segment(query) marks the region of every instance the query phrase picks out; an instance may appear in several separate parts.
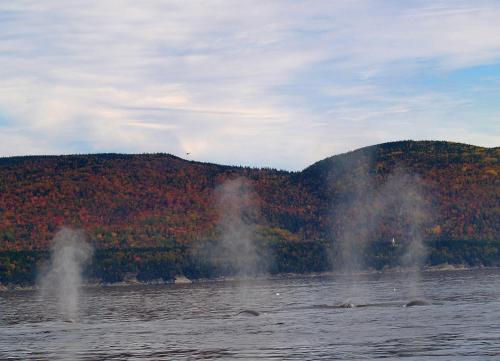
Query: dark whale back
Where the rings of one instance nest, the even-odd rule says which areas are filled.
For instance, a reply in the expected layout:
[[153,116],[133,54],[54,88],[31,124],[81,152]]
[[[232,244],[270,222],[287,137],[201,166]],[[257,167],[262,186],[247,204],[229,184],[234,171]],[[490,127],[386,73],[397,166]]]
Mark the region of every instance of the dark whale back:
[[429,305],[430,303],[424,300],[413,300],[404,305],[406,306],[404,307],[421,306]]
[[254,316],[258,316],[261,314],[257,311],[253,310],[243,310],[239,312],[238,311],[237,315],[241,315]]

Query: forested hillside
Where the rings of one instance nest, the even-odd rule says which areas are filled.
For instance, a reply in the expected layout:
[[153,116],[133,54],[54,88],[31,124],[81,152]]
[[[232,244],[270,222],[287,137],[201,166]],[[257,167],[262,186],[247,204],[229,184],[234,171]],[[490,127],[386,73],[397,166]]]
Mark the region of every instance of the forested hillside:
[[378,268],[395,263],[385,248],[388,238],[404,239],[417,236],[430,245],[429,263],[448,262],[493,265],[499,265],[500,219],[500,148],[484,148],[457,143],[404,141],[371,146],[320,161],[300,172],[234,167],[188,161],[166,154],[123,155],[117,154],[12,157],[0,159],[0,283],[33,280],[38,262],[45,257],[54,233],[63,226],[83,229],[96,250],[91,273],[98,279],[119,280],[130,271],[142,279],[167,278],[179,272],[195,277],[213,276],[232,272],[203,259],[202,249],[221,238],[221,206],[216,191],[229,180],[239,179],[250,190],[252,214],[244,215],[244,222],[251,224],[258,252],[272,252],[274,259],[269,271],[319,271],[334,267],[336,258],[328,256],[339,242],[361,237],[367,239],[367,252],[377,256],[365,265]]
[[[365,148],[349,153],[325,159],[309,167],[295,176],[308,192],[327,202],[318,202],[320,208],[324,209],[333,208],[347,198],[363,192],[368,188],[377,188],[395,174],[400,174],[400,183],[404,183],[404,178],[412,178],[419,184],[421,197],[429,204],[425,212],[431,213],[429,228],[425,230],[427,234],[426,238],[441,238],[449,240],[500,240],[500,148],[484,148],[458,143],[424,141],[420,142],[407,141],[383,144]],[[397,183],[399,193],[406,193],[409,189]],[[342,219],[342,215],[327,219],[334,223]]]

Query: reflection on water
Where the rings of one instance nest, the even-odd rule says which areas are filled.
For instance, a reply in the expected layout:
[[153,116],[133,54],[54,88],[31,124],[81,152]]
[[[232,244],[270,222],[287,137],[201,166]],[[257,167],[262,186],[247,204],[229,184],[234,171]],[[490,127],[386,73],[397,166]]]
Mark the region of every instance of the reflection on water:
[[[406,308],[405,276],[400,274],[369,275],[359,280],[362,298],[347,300],[343,297],[352,287],[340,277],[309,277],[249,282],[244,285],[233,283],[215,283],[180,285],[89,288],[82,294],[80,322],[75,323],[63,322],[54,305],[46,305],[31,291],[0,293],[0,359],[13,360],[113,360],[136,359],[167,360],[200,359],[312,359],[337,360],[388,359],[433,360],[439,357],[452,360],[471,359],[500,360],[500,270],[476,271],[427,273],[423,275],[421,288],[429,305]],[[256,310],[260,315],[237,314],[243,310]],[[345,308],[337,306],[348,302],[361,307]]]

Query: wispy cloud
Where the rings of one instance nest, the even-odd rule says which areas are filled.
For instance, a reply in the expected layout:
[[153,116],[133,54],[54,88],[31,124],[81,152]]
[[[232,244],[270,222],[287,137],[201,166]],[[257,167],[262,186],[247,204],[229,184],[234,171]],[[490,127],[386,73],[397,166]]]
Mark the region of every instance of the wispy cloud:
[[[160,1],[138,2],[124,1],[21,1],[0,3],[0,155],[115,151],[120,152],[170,152],[180,155],[191,151],[192,158],[207,161],[299,169],[320,158],[361,146],[389,140],[415,138],[449,139],[489,146],[498,144],[500,106],[480,100],[497,91],[500,73],[500,4],[489,1],[346,1],[326,2],[304,1]],[[457,75],[464,69],[476,69],[489,64],[489,71],[480,78],[463,82]],[[466,93],[461,86],[476,89]]]

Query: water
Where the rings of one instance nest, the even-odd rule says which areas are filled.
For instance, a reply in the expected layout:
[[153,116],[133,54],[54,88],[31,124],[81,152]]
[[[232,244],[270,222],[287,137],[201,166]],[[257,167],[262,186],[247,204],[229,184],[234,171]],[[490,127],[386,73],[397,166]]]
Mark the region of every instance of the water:
[[[57,302],[47,304],[33,291],[0,292],[0,360],[110,360],[277,359],[363,360],[367,359],[446,360],[500,360],[500,270],[424,273],[420,279],[421,294],[432,305],[407,308],[401,307],[412,290],[406,289],[408,277],[404,273],[360,276],[357,295],[350,300],[355,303],[370,303],[369,307],[346,309],[328,307],[347,301],[344,295],[354,290],[347,280],[340,277],[310,277],[254,281],[243,285],[235,283],[89,288],[82,291],[79,318],[75,323],[64,322],[57,310]],[[254,309],[262,312],[260,316],[235,316],[241,309]]]

